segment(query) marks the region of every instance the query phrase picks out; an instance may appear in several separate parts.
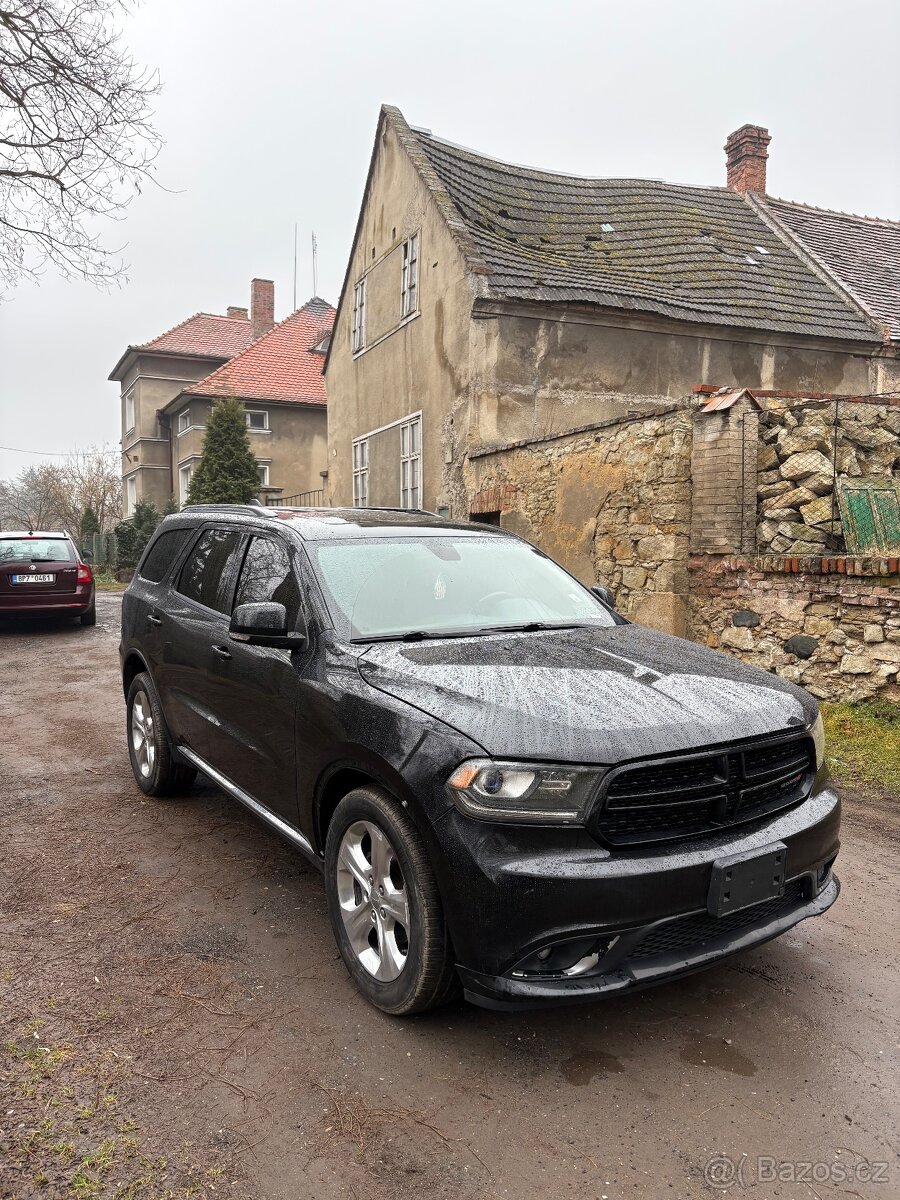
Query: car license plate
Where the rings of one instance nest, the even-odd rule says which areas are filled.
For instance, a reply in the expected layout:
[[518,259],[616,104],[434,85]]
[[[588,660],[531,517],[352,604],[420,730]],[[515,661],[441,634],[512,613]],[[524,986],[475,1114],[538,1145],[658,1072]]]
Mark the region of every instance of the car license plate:
[[49,573],[42,574],[12,575],[12,582],[15,584],[52,583],[55,581],[55,574]]
[[711,915],[719,917],[783,895],[785,884],[786,845],[777,841],[761,850],[716,859],[713,864],[707,906]]

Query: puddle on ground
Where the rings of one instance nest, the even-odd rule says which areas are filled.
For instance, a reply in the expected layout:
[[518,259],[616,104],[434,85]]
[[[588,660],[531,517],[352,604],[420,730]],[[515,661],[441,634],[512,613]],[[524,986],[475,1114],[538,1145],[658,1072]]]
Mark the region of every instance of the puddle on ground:
[[744,1076],[753,1076],[756,1072],[756,1066],[750,1059],[739,1051],[728,1041],[720,1037],[704,1036],[684,1044],[679,1052],[682,1061],[691,1065],[712,1067],[719,1070]]
[[585,1086],[598,1076],[623,1072],[624,1068],[619,1059],[612,1055],[601,1051],[583,1051],[564,1060],[561,1065],[561,1072],[566,1081],[575,1086]]

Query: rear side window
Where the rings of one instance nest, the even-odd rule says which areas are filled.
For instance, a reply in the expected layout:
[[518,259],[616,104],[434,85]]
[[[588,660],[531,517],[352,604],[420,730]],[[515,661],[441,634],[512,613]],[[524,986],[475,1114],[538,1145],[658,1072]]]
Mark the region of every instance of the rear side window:
[[166,575],[181,551],[191,530],[187,529],[175,529],[161,534],[153,544],[140,566],[139,574],[142,579],[151,582],[160,582]]
[[286,547],[279,541],[255,536],[250,543],[240,575],[234,605],[256,602],[275,602],[283,604],[287,608],[287,629],[295,629],[300,607],[300,595],[299,588]]
[[222,593],[221,582],[231,555],[236,552],[241,540],[241,534],[232,530],[210,529],[202,534],[182,569],[177,590],[183,595],[208,607],[224,613],[228,611],[228,604]]
[[38,536],[32,537],[16,538],[0,537],[0,563],[53,561],[62,562],[76,562],[76,557],[72,543],[67,538],[50,538]]

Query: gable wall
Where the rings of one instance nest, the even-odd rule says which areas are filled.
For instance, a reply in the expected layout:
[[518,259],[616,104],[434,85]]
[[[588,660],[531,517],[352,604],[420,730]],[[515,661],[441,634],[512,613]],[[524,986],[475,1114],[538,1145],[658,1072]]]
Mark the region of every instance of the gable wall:
[[[332,505],[352,503],[352,438],[391,425],[413,412],[422,410],[422,465],[425,487],[419,504],[432,510],[443,502],[441,473],[445,450],[442,437],[455,415],[467,409],[469,378],[469,320],[474,290],[462,257],[432,197],[393,130],[385,124],[378,143],[372,175],[333,340],[326,375],[329,414],[328,489]],[[399,440],[396,427],[370,440],[369,505],[396,506],[399,502]],[[401,243],[414,232],[419,232],[419,315],[400,321]],[[366,350],[354,356],[350,347],[354,284],[365,274],[367,279]]]

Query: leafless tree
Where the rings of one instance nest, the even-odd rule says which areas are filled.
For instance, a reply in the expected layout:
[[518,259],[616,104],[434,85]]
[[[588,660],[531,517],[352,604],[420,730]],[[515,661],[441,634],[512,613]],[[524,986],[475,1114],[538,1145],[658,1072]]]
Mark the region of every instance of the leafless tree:
[[0,481],[0,527],[7,529],[54,529],[62,523],[56,504],[59,488],[58,468],[50,464],[25,469],[14,479]]
[[48,262],[70,277],[79,276],[98,283],[114,280],[125,270],[116,252],[106,248],[97,230],[98,218],[121,218],[129,202],[149,175],[160,144],[151,121],[151,99],[158,90],[158,76],[137,66],[123,45],[117,19],[127,7],[127,0],[0,0],[0,282],[9,286],[24,278],[34,278]]
[[89,507],[93,510],[103,531],[111,529],[121,518],[121,483],[117,451],[107,448],[91,448],[68,455],[60,464],[47,464],[26,469],[12,480],[0,481],[0,526],[5,528],[64,529],[77,536],[84,511]]

